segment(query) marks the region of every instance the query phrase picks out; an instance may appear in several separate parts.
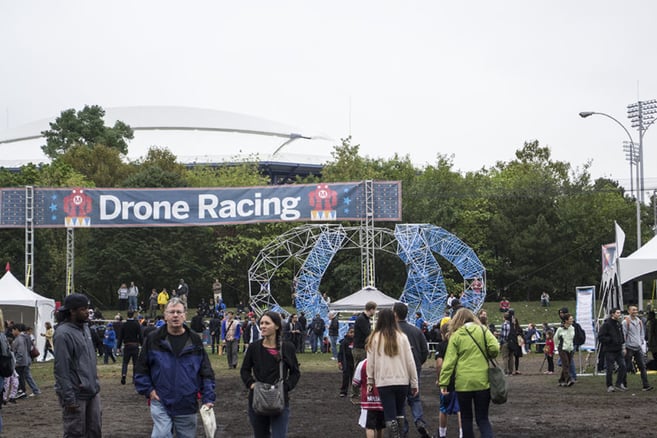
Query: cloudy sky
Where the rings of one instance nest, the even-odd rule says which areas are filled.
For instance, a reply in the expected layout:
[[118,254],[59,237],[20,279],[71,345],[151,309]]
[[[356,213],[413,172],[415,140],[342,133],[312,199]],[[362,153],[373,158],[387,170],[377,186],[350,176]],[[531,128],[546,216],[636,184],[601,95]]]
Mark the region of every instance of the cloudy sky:
[[[171,105],[216,109],[259,116],[339,139],[350,135],[365,156],[390,158],[394,153],[408,154],[416,164],[433,163],[437,153],[452,155],[456,170],[468,171],[514,159],[514,153],[526,141],[536,140],[552,149],[553,157],[581,167],[591,159],[593,176],[610,176],[629,188],[629,167],[621,147],[628,135],[611,120],[601,116],[581,119],[577,113],[586,110],[608,113],[626,125],[637,142],[639,133],[630,129],[625,106],[636,101],[657,98],[657,70],[655,21],[657,1],[563,0],[540,2],[523,0],[421,1],[258,1],[66,1],[37,0],[0,2],[0,132],[40,119],[57,116],[62,110],[96,103],[106,108],[139,105]],[[657,189],[657,133],[646,132],[644,156],[646,190]],[[19,158],[23,150],[15,145],[0,145],[0,157]]]

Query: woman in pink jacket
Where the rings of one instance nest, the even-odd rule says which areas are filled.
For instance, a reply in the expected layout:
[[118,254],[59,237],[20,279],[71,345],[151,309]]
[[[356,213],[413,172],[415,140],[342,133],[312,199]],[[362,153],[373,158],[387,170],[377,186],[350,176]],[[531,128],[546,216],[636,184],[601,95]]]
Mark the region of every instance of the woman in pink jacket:
[[367,375],[368,391],[377,386],[383,408],[384,418],[389,437],[396,438],[401,438],[401,429],[404,418],[404,407],[408,392],[409,384],[413,395],[418,394],[418,378],[409,341],[399,329],[392,310],[384,309],[379,312],[375,329],[369,336],[366,347],[367,353]]

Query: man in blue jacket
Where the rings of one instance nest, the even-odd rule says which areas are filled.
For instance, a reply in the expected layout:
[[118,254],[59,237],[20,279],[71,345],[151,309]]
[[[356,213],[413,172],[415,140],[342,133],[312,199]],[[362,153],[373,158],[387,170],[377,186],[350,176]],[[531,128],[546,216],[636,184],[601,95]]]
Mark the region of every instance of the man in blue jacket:
[[137,392],[149,398],[153,429],[152,436],[163,437],[173,437],[172,430],[180,438],[191,438],[196,437],[198,404],[197,393],[201,393],[201,403],[213,408],[215,400],[215,379],[209,358],[204,348],[201,338],[184,324],[186,309],[180,298],[171,298],[165,309],[165,324],[147,338],[139,356],[134,379]]

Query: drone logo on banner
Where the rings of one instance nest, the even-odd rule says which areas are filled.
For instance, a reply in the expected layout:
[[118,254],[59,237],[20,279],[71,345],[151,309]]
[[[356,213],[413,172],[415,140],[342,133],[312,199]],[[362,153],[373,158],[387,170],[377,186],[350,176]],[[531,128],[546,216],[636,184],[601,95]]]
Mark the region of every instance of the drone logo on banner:
[[337,205],[337,192],[329,188],[328,184],[319,184],[314,191],[309,192],[309,203],[312,208],[311,213],[311,221],[317,221],[336,220],[337,216],[336,210],[334,209]]
[[68,196],[64,197],[63,202],[64,202],[63,209],[66,214],[65,219],[65,223],[66,227],[89,227],[91,224],[91,218],[87,216],[92,210],[92,198],[85,194],[83,188],[74,188]]

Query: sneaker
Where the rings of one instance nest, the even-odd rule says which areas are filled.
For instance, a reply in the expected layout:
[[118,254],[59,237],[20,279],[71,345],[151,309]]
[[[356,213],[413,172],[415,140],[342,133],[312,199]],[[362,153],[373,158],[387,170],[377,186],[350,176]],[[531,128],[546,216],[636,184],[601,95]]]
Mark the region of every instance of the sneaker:
[[335,361],[338,359],[334,357],[329,358],[334,361]]
[[124,385],[126,384],[126,376],[122,376],[121,380],[121,384]]
[[607,391],[608,393],[615,392],[615,388],[612,386],[608,386]]
[[419,422],[416,426],[418,432],[422,438],[430,438],[430,436],[427,431],[426,429],[426,425],[422,422]]
[[569,387],[574,385],[575,383],[575,381],[573,380],[569,380],[566,385],[567,386]]
[[15,399],[19,399],[26,398],[27,396],[27,394],[25,392],[21,391],[19,391],[16,395]]
[[346,397],[348,395],[345,393],[341,393],[338,395],[342,398]]
[[623,384],[619,384],[621,385],[617,385],[616,388],[621,391],[627,391],[627,387]]
[[653,386],[645,386],[647,387],[643,387],[642,390],[643,391],[650,391],[654,389]]

